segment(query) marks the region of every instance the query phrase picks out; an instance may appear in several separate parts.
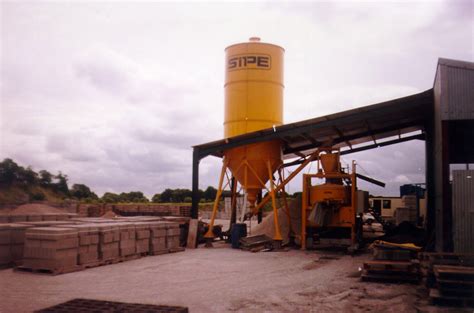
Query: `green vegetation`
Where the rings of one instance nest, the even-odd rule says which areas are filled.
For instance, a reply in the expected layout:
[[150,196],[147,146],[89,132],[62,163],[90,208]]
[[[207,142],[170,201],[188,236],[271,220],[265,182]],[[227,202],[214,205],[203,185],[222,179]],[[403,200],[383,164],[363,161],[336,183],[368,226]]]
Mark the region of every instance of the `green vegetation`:
[[26,167],[21,166],[9,158],[5,158],[0,164],[0,186],[2,191],[0,194],[0,203],[19,203],[33,201],[41,201],[46,200],[54,202],[60,202],[66,198],[70,198],[87,202],[92,202],[99,199],[97,195],[93,192],[85,184],[75,184],[69,190],[68,181],[68,177],[60,172],[55,175],[45,170],[41,170],[37,174],[30,166]]
[[[15,163],[12,159],[6,158],[0,164],[0,204],[4,204],[23,203],[33,201],[40,201],[61,202],[66,199],[71,199],[89,203],[148,203],[151,201],[140,191],[123,192],[119,194],[107,192],[100,198],[86,184],[73,184],[70,189],[68,185],[68,176],[60,172],[55,175],[45,170],[41,170],[37,173],[29,166],[25,168]],[[156,193],[151,199],[152,203],[168,204],[187,203],[192,203],[192,191],[188,189],[169,189],[169,188],[160,193]],[[209,185],[205,190],[198,190],[198,197],[200,204],[208,203],[212,203],[215,199],[218,190]],[[227,190],[223,192],[221,200],[225,197],[230,197],[230,191]],[[271,205],[264,205],[264,210],[271,210]]]
[[[30,166],[26,167],[20,166],[10,158],[6,158],[0,164],[0,204],[4,204],[23,203],[33,201],[42,201],[61,202],[66,199],[71,199],[89,203],[148,203],[151,201],[140,191],[123,192],[119,194],[107,192],[100,198],[86,184],[74,184],[69,189],[68,180],[68,176],[60,172],[55,175],[43,169],[36,173]],[[166,189],[161,193],[157,193],[152,197],[151,202],[156,203],[188,203],[192,202],[192,191],[188,189]],[[215,198],[217,191],[214,187],[208,186],[205,191],[199,190],[199,198],[200,202],[212,202]]]

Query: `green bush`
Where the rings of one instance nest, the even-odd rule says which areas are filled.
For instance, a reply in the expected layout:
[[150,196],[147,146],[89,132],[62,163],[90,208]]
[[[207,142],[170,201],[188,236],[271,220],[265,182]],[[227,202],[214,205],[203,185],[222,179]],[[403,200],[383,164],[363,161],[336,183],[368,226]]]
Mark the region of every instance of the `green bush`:
[[42,201],[46,199],[46,197],[44,193],[40,191],[36,191],[38,192],[34,192],[29,195],[30,199],[30,201]]

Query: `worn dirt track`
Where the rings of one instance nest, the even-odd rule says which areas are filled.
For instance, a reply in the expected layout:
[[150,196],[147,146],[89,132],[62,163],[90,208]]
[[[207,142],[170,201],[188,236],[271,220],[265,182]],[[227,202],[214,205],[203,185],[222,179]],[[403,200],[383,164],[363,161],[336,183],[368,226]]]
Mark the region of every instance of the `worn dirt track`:
[[86,298],[141,303],[188,306],[191,312],[418,312],[415,308],[418,298],[415,286],[366,283],[360,282],[357,273],[358,268],[369,255],[356,256],[300,251],[252,253],[231,249],[226,244],[216,244],[213,249],[200,248],[179,253],[148,257],[132,261],[90,269],[84,271],[55,276],[16,272],[10,269],[0,271],[0,312],[29,312],[77,298]]

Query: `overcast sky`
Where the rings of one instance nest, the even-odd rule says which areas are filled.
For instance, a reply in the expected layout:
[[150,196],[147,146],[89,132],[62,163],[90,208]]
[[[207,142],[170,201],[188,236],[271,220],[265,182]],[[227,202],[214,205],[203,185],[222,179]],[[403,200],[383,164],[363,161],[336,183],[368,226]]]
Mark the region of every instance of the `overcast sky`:
[[[284,122],[293,122],[417,93],[432,87],[438,57],[474,61],[473,1],[317,2],[200,3],[132,2],[9,2],[1,1],[1,64],[0,159],[10,157],[23,166],[68,174],[71,183],[85,183],[98,193],[140,190],[149,196],[168,188],[191,188],[192,146],[223,137],[224,69],[224,50],[227,45],[245,41],[252,36],[259,36],[263,41],[278,44],[285,48],[285,89]],[[424,143],[411,142],[343,157],[346,162],[355,159],[362,165],[361,172],[385,181],[388,188],[368,186],[373,193],[398,195],[399,184],[424,181]],[[201,161],[201,188],[217,184],[221,160],[211,157]],[[298,179],[290,187],[290,193],[299,190],[302,182]]]

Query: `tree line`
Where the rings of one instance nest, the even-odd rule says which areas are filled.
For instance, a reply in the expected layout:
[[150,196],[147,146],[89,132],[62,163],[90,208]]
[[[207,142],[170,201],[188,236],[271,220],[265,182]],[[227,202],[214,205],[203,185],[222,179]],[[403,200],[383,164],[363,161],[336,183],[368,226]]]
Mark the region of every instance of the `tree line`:
[[[161,193],[156,193],[150,200],[140,191],[123,192],[119,194],[110,192],[106,192],[101,198],[95,193],[85,184],[73,184],[71,189],[68,184],[68,176],[64,174],[60,171],[56,174],[52,174],[46,170],[34,171],[31,166],[25,167],[19,165],[10,158],[5,158],[0,164],[0,187],[16,186],[21,188],[29,194],[31,200],[46,200],[46,195],[42,191],[35,187],[40,187],[53,192],[59,197],[64,199],[68,198],[88,202],[117,203],[145,203],[149,202],[158,203],[180,203],[192,201],[192,191],[188,189],[166,189]],[[203,190],[198,190],[198,196],[200,201],[212,201],[216,198],[217,191],[214,187],[210,186]]]

